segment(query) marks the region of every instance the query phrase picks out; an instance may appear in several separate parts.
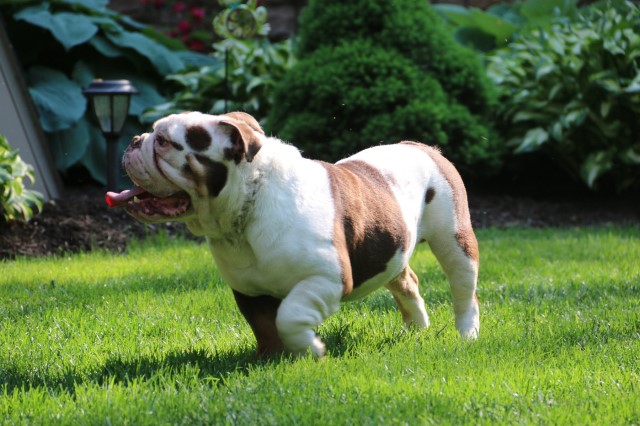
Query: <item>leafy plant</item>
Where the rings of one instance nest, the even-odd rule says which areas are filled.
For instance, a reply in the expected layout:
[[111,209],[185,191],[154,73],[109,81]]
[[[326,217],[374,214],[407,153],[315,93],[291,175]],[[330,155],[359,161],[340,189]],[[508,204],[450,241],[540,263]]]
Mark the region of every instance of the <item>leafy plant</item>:
[[543,150],[559,162],[573,176],[582,180],[592,189],[606,176],[614,182],[620,191],[640,182],[640,35],[640,8],[629,1],[619,5],[585,10],[575,22],[557,22],[548,29],[538,29],[522,35],[507,47],[488,57],[488,74],[499,88],[500,98],[497,111],[500,122],[500,129],[517,153],[523,153]]
[[147,111],[142,118],[147,122],[151,122],[165,115],[189,110],[218,114],[234,110],[246,111],[263,122],[272,106],[274,87],[284,76],[293,63],[292,44],[290,40],[273,43],[266,37],[269,29],[266,19],[266,10],[262,7],[255,7],[254,1],[247,7],[253,7],[258,15],[256,33],[259,37],[244,39],[234,37],[224,26],[224,12],[213,21],[216,31],[223,39],[213,45],[212,64],[176,73],[167,77],[168,81],[173,83],[174,94],[170,100]]
[[27,220],[31,219],[34,213],[34,208],[41,212],[43,204],[43,197],[39,192],[24,188],[24,182],[25,178],[30,180],[33,184],[35,180],[33,167],[23,162],[17,152],[12,150],[4,136],[0,134],[0,212],[4,221],[10,221],[21,217]]
[[163,92],[164,76],[184,69],[191,64],[212,63],[207,57],[188,51],[180,43],[107,8],[107,0],[55,0],[48,2],[7,0],[0,2],[0,13],[4,16],[12,42],[24,68],[29,91],[39,112],[40,122],[47,135],[58,169],[63,172],[76,165],[85,166],[96,180],[105,182],[105,142],[91,115],[87,113],[88,105],[82,90],[95,78],[131,80],[140,93],[132,98],[130,113],[120,143],[120,149],[124,150],[132,134],[140,133],[144,128],[139,117],[146,108],[166,101]]
[[578,6],[579,0],[525,0],[511,3],[500,3],[483,10],[473,7],[467,7],[451,4],[437,4],[432,7],[441,14],[453,28],[455,38],[463,45],[485,52],[505,46],[520,32],[524,32],[532,28],[548,25],[559,19],[570,19],[578,15]]
[[300,59],[276,88],[275,107],[271,109],[267,124],[273,133],[302,147],[306,155],[332,161],[373,144],[397,142],[406,138],[439,145],[454,162],[468,173],[490,174],[500,167],[502,144],[494,138],[491,130],[486,124],[486,115],[493,101],[493,96],[479,58],[475,53],[458,45],[442,25],[439,18],[426,3],[407,0],[390,2],[363,0],[349,2],[333,1],[311,1],[301,16],[296,52]]

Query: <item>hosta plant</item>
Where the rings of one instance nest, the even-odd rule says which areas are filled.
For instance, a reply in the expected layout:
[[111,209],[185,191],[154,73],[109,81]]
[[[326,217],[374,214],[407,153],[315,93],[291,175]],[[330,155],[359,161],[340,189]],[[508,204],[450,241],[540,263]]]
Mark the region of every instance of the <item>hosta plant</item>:
[[501,130],[518,154],[542,150],[558,162],[573,176],[580,179],[591,188],[608,187],[604,182],[614,183],[619,191],[640,184],[640,7],[630,2],[618,3],[586,10],[573,22],[558,22],[546,30],[538,29],[522,35],[516,42],[488,57],[488,74],[499,89],[500,99],[497,110]]
[[144,128],[139,117],[145,109],[166,101],[164,94],[164,76],[184,69],[191,63],[212,62],[208,57],[187,51],[180,43],[107,8],[108,0],[54,0],[47,2],[31,0],[0,0],[0,12],[20,63],[24,69],[28,89],[39,114],[40,123],[47,136],[58,169],[63,173],[73,166],[81,166],[87,169],[96,180],[105,182],[105,142],[88,108],[88,103],[82,91],[96,78],[130,80],[140,93],[132,98],[129,118],[126,123],[120,143],[121,151],[125,148],[131,135],[140,133]]
[[33,183],[35,179],[33,168],[22,160],[16,151],[12,150],[4,136],[0,134],[0,222],[14,220],[20,218],[28,220],[34,215],[34,208],[41,212],[43,204],[43,198],[41,194],[34,190],[26,189],[24,185],[25,179],[29,179]]

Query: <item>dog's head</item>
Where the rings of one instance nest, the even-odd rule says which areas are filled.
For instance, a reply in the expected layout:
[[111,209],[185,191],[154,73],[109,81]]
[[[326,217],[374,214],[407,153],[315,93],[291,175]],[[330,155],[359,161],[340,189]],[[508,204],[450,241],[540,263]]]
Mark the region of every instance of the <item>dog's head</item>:
[[154,123],[152,132],[134,137],[123,156],[123,167],[137,188],[117,194],[107,193],[107,202],[112,206],[125,205],[128,213],[144,222],[160,222],[172,220],[187,220],[196,213],[199,203],[219,196],[226,187],[230,168],[240,166],[242,162],[251,162],[262,146],[261,137],[264,133],[257,121],[249,114],[238,112],[217,116],[192,112],[167,116]]

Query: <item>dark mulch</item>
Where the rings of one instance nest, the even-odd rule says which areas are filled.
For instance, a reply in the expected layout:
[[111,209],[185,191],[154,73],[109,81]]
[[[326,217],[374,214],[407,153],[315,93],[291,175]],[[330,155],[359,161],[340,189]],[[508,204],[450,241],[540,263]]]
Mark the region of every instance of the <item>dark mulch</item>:
[[[70,188],[63,198],[46,204],[43,212],[28,222],[16,222],[0,225],[0,259],[13,258],[17,256],[39,256],[99,249],[122,252],[132,238],[145,238],[156,234],[161,231],[173,236],[177,235],[193,238],[183,224],[173,223],[158,225],[145,225],[138,222],[121,210],[108,208],[104,200],[104,190],[96,187]],[[470,204],[473,223],[476,228],[496,227],[572,227],[599,226],[611,224],[640,224],[640,200],[636,197],[612,197],[558,196],[541,199],[531,196],[500,195],[479,193],[471,191]]]

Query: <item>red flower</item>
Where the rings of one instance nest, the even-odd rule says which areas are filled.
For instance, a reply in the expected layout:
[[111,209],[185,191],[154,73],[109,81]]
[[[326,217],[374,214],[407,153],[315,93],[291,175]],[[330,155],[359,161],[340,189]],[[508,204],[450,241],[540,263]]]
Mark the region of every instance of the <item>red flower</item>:
[[190,40],[188,44],[188,48],[191,50],[199,52],[204,52],[206,47],[203,41],[199,40]]
[[181,20],[178,24],[178,29],[180,33],[185,34],[190,33],[192,30],[192,24],[187,20]]
[[195,22],[201,22],[204,18],[205,14],[205,10],[202,8],[192,8],[191,11],[191,13],[193,17]]
[[165,4],[165,0],[155,0],[154,2],[154,6],[157,8],[162,8]]
[[173,4],[172,9],[173,12],[178,13],[184,12],[186,10],[186,6],[185,3],[181,2],[177,2]]

